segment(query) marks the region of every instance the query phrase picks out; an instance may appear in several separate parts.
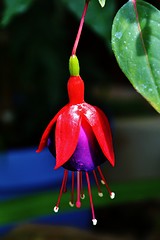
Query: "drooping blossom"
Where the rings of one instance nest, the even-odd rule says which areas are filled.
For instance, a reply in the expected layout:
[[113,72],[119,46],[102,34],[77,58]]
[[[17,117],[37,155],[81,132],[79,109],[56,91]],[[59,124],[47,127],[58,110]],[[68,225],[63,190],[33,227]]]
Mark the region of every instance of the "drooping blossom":
[[92,217],[93,225],[96,225],[97,221],[95,217],[90,180],[90,174],[92,172],[98,189],[98,194],[101,198],[103,195],[98,178],[99,174],[101,181],[101,183],[106,185],[108,191],[111,199],[113,199],[115,195],[109,188],[101,169],[99,166],[107,160],[114,166],[115,161],[112,141],[112,137],[109,122],[106,116],[100,109],[85,102],[84,97],[84,83],[79,74],[78,58],[74,55],[70,59],[70,76],[67,87],[68,89],[69,103],[64,106],[54,117],[50,122],[44,132],[41,139],[37,152],[40,152],[46,145],[56,159],[55,169],[62,167],[65,169],[59,196],[56,204],[54,208],[54,212],[58,212],[62,193],[65,192],[68,176],[68,172],[72,171],[71,197],[70,206],[74,206],[75,173],[77,176],[77,188],[76,207],[80,209],[81,203],[81,198],[84,198],[82,179],[85,174],[88,187],[88,191],[92,213]]

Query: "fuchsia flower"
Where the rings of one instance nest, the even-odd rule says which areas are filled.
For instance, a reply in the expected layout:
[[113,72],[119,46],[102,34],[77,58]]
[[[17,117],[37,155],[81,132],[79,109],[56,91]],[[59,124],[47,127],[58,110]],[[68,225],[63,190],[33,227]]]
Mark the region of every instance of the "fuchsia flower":
[[60,110],[49,123],[42,136],[37,152],[40,152],[46,145],[56,159],[56,164],[54,169],[58,169],[60,167],[64,167],[64,175],[57,204],[54,208],[54,212],[58,212],[62,193],[65,191],[68,177],[68,171],[72,171],[72,190],[70,206],[74,206],[74,190],[75,172],[77,175],[77,192],[76,207],[81,207],[81,198],[85,198],[82,187],[82,179],[83,175],[86,175],[89,196],[92,213],[92,221],[95,226],[97,222],[95,216],[90,183],[89,172],[93,173],[94,178],[98,189],[98,196],[103,196],[98,179],[97,171],[101,179],[101,182],[106,185],[111,199],[113,199],[115,195],[109,188],[102,172],[100,166],[107,158],[113,167],[115,162],[110,126],[107,118],[103,112],[98,108],[89,104],[84,101],[84,83],[79,74],[79,70],[78,59],[73,55],[70,59],[70,71],[71,75],[68,81],[68,89],[69,103]]

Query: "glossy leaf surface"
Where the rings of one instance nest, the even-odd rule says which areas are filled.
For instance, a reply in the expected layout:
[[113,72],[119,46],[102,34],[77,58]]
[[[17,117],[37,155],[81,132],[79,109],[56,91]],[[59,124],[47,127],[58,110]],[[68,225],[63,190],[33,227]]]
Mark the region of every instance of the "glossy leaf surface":
[[136,90],[144,97],[148,100],[153,107],[160,113],[160,46],[160,14],[159,10],[154,7],[150,4],[146,2],[142,1],[137,1],[136,5],[134,0],[130,0],[120,9],[115,17],[113,24],[112,33],[112,47],[120,67],[124,73],[133,85]]

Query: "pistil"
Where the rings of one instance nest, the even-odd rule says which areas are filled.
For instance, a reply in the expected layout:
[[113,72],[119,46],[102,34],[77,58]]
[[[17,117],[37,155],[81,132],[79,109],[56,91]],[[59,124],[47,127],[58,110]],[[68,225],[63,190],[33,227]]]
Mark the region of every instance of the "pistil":
[[79,208],[81,207],[80,192],[80,188],[81,190],[80,185],[80,171],[77,171],[77,196],[76,207]]
[[97,223],[97,219],[95,218],[94,207],[92,197],[91,189],[89,175],[87,171],[86,173],[86,178],[88,187],[88,191],[89,195],[90,203],[92,214],[92,219],[93,225],[96,225]]

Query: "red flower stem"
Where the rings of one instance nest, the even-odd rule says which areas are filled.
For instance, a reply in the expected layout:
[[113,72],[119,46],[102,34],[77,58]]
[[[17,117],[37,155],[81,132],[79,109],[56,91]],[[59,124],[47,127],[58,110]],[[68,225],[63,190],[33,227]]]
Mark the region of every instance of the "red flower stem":
[[88,7],[89,1],[91,0],[86,0],[84,8],[81,19],[77,35],[75,41],[72,51],[72,55],[76,55],[76,52],[77,48],[80,38],[84,22],[85,17]]
[[80,194],[80,171],[77,171],[77,196],[76,207],[79,208],[81,207]]

